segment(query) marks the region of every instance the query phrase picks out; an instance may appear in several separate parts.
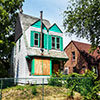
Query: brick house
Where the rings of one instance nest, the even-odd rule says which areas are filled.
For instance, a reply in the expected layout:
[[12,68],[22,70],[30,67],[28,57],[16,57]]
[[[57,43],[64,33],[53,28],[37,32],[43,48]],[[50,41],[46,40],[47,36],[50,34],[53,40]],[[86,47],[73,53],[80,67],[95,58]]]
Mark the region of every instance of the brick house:
[[[40,17],[41,18],[34,17],[21,13],[19,13],[16,21],[15,36],[15,41],[16,45],[13,49],[12,55],[11,72],[15,78],[41,78],[48,78],[54,73],[58,72],[58,70],[63,70],[63,62],[68,60],[68,58],[66,54],[63,50],[63,33],[56,23],[55,22],[52,26],[48,20],[42,18],[42,11]],[[21,79],[20,83],[26,83],[26,81],[24,80],[22,81]],[[41,83],[41,80],[37,80],[36,79],[37,83]],[[47,80],[44,81],[47,82]],[[29,81],[28,79],[27,81]]]
[[98,74],[99,77],[100,75],[100,67],[99,65],[100,61],[100,57],[96,49],[93,53],[89,53],[90,51],[91,45],[89,44],[79,42],[75,41],[71,41],[65,48],[64,50],[69,58],[69,59],[65,64],[64,66],[67,71],[67,73],[77,72],[78,73],[84,73],[85,69],[88,69],[96,71],[94,72]]

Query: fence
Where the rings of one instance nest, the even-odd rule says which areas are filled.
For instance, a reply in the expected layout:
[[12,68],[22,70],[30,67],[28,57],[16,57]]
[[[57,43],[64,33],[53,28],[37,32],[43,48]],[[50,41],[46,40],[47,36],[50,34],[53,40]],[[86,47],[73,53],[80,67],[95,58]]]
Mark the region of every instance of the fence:
[[[60,98],[56,100],[63,100],[67,98],[69,96],[73,96],[73,94],[70,94],[74,91],[78,91],[76,93],[80,95],[81,93],[81,95],[85,95],[89,92],[91,91],[91,87],[93,87],[93,83],[94,84],[91,78],[77,78],[73,77],[67,78],[62,78],[54,77],[49,79],[41,78],[0,78],[0,100],[10,100],[10,98],[14,97],[14,100],[24,100],[24,99],[26,100],[25,98],[27,98],[27,100],[31,100],[31,99],[34,100],[50,100],[49,98],[53,97],[52,98],[52,100],[55,100],[57,97]],[[17,96],[19,95],[23,97],[20,97],[20,99],[15,99],[19,97]],[[33,94],[32,96],[30,93],[30,92]],[[20,85],[24,85],[25,86],[20,86]],[[81,98],[81,96],[78,97]],[[14,95],[13,93],[14,91]],[[7,89],[9,90],[6,90]],[[18,95],[17,94],[18,92]]]

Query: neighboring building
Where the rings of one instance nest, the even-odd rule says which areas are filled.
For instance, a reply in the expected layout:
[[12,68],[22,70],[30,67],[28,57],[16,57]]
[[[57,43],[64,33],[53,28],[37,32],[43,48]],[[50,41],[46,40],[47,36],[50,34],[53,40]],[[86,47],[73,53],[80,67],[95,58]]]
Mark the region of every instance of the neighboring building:
[[91,48],[91,45],[89,44],[79,42],[73,41],[71,41],[65,48],[64,50],[69,58],[69,59],[65,64],[65,66],[64,64],[66,71],[67,69],[68,74],[71,73],[75,72],[80,73],[84,73],[85,69],[87,69],[94,70],[96,74],[97,73],[100,77],[100,67],[99,65],[100,61],[100,57],[96,49],[93,53],[89,53]]
[[[57,25],[56,23],[52,25],[50,25],[50,23],[48,20],[42,19],[42,11],[41,13],[41,18],[32,17],[28,15],[19,13],[17,18],[15,32],[15,41],[16,45],[13,50],[12,59],[12,65],[11,70],[12,68],[12,74],[13,74],[15,78],[48,78],[54,73],[58,72],[58,70],[63,70],[63,62],[68,60],[68,58],[66,54],[63,50],[63,33]],[[25,83],[29,81],[30,80],[25,81],[27,80],[23,81],[21,79],[20,83]],[[40,83],[40,80],[37,80],[37,83]]]

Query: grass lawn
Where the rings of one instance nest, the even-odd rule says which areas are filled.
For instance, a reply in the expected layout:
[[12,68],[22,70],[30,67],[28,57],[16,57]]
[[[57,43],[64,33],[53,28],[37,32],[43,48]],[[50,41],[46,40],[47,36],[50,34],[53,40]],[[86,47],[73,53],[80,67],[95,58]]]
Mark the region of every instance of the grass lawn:
[[[36,94],[32,94],[32,87],[34,86],[26,85],[24,86],[17,86],[4,89],[3,88],[2,95],[2,100],[42,100],[42,92],[43,94],[42,89],[42,85],[37,85],[36,88],[37,92]],[[65,87],[60,87],[54,86],[44,85],[44,100],[69,100],[71,99],[67,99],[67,97],[68,89],[64,88]],[[74,99],[75,100],[81,100],[81,97],[79,93],[75,92]]]

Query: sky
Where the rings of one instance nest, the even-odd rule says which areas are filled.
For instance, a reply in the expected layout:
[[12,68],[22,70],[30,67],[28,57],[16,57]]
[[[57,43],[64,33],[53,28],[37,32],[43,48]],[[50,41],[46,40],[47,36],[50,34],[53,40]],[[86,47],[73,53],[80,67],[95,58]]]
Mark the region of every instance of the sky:
[[66,37],[65,33],[66,34],[64,29],[63,26],[63,11],[66,10],[66,9],[68,5],[70,0],[25,0],[25,2],[23,4],[23,13],[29,15],[40,18],[40,11],[43,11],[43,18],[49,20],[49,21],[51,24],[52,25],[54,23],[56,23],[59,27],[64,33],[63,38],[63,44],[64,46],[62,47],[66,47],[71,40],[80,41],[80,42],[89,43],[86,39],[82,39],[78,38],[75,36],[74,35],[69,37],[68,34]]

